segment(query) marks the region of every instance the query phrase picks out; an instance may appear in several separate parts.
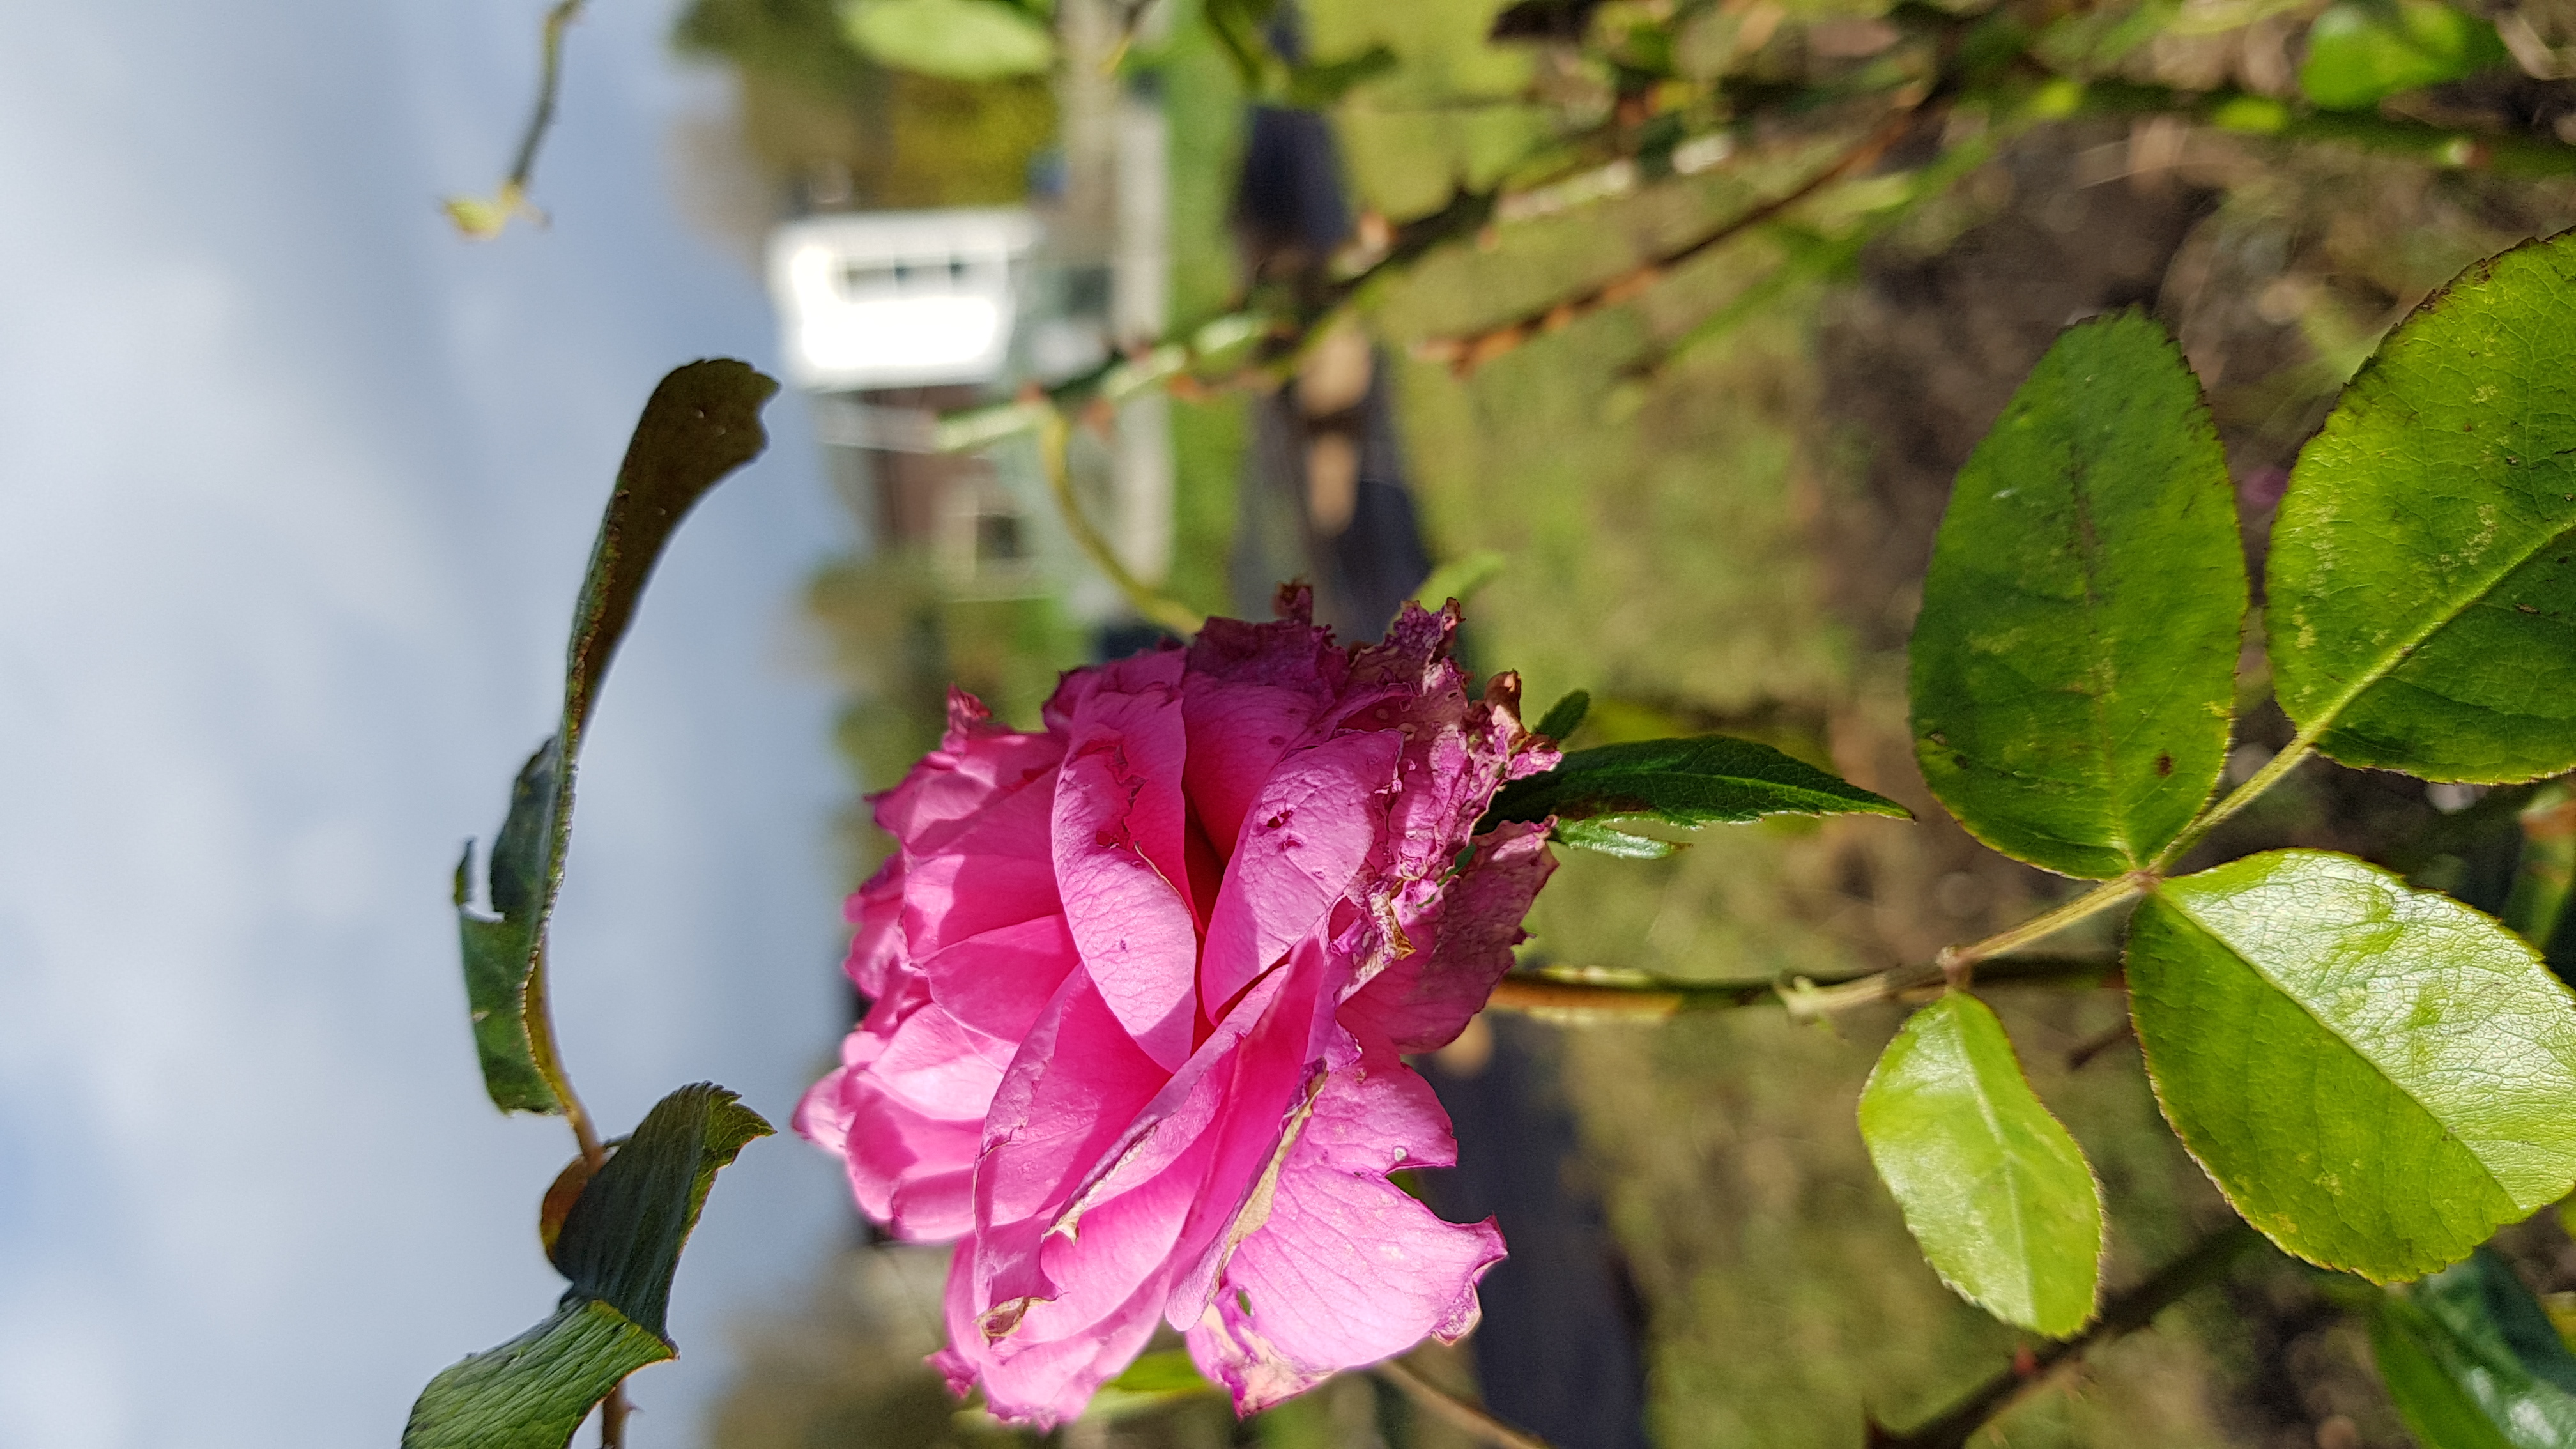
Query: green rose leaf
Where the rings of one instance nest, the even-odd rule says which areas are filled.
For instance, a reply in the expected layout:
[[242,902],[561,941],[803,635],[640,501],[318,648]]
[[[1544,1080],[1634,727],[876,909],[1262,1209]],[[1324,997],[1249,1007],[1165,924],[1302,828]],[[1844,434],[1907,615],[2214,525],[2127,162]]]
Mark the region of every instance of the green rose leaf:
[[757,414],[778,385],[741,362],[715,359],[689,364],[666,375],[649,399],[624,458],[579,596],[568,653],[564,702],[558,733],[531,756],[514,782],[508,815],[487,859],[489,916],[472,909],[472,846],[456,868],[454,888],[470,1014],[488,1094],[500,1109],[556,1114],[563,1108],[529,1020],[544,1007],[536,992],[546,922],[561,876],[572,806],[571,769],[594,698],[662,550],[685,515],[717,482],[757,456],[767,442]]
[[841,9],[845,31],[856,48],[888,66],[949,79],[982,80],[1046,72],[1053,64],[1056,49],[1051,31],[1033,15],[1000,0],[856,0]]
[[2300,455],[2275,523],[2267,574],[2267,629],[2280,704],[2322,751],[2347,764],[2392,769],[2440,780],[2499,782],[2534,778],[2576,767],[2576,232],[2526,244],[2470,268],[2390,333]]
[[635,1370],[675,1357],[672,1347],[597,1300],[569,1298],[551,1317],[499,1347],[467,1358],[436,1376],[415,1403],[402,1440],[403,1449],[563,1449],[594,1406]]
[[2301,89],[2314,104],[2329,110],[2362,109],[2402,92],[2459,79],[2511,58],[2494,25],[2434,0],[2346,0],[2327,9],[2310,27],[2307,58],[2298,76]]
[[1478,834],[1504,821],[1579,821],[1600,818],[1652,819],[1679,826],[1747,822],[1769,814],[1869,813],[1911,818],[1903,807],[1759,743],[1713,735],[1612,744],[1566,754],[1555,769],[1505,785],[1478,827]]
[[2418,1277],[2459,1260],[2501,1224],[2525,1216],[2576,1187],[2576,1005],[2527,945],[2485,915],[2347,856],[2280,850],[2163,883],[2132,917],[2125,956],[2132,1008],[2149,1075],[2169,1122],[2239,1213],[2289,1253],[2382,1282]]
[[1884,1052],[1861,1094],[1858,1121],[1872,1159],[1931,1266],[1961,1295],[2007,1322],[2061,1339],[2077,1332],[2093,1315],[2105,1231],[2099,1186],[2079,1145],[2032,1092],[2000,1022],[1980,1000],[1955,990],[1915,1013]]
[[1560,743],[1569,738],[1580,725],[1589,712],[1591,701],[1588,691],[1576,690],[1568,693],[1549,708],[1537,726],[1536,733]]
[[2231,482],[2200,386],[2160,326],[2131,314],[2070,328],[2041,360],[1959,474],[1937,538],[1910,650],[1913,730],[1925,782],[1970,832],[2004,854],[2072,877],[2105,878],[2148,866],[2208,800],[2225,761],[2247,587]]
[[2576,1361],[2538,1301],[2493,1248],[2481,1248],[2465,1262],[2375,1306],[2371,1328],[2374,1351],[2392,1398],[2418,1440],[2432,1449],[2552,1449],[2576,1442]]
[[634,1370],[676,1356],[665,1327],[668,1296],[676,1265],[717,1171],[735,1159],[742,1147],[773,1129],[727,1090],[702,1083],[674,1091],[660,1102],[582,1190],[549,1254],[572,1283],[553,1316],[495,1349],[469,1357],[436,1376],[415,1403],[402,1439],[403,1449],[563,1449],[592,1407]]

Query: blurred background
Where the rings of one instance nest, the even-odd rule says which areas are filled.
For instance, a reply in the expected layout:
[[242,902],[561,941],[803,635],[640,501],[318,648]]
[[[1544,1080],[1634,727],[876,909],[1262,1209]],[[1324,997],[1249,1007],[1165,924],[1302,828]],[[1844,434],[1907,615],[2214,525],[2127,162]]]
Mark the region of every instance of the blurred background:
[[[504,170],[539,84],[535,0],[193,8],[3,5],[0,10],[0,1105],[0,1445],[390,1443],[430,1374],[542,1317],[558,1288],[532,1233],[535,1197],[570,1153],[561,1124],[492,1114],[473,1068],[446,892],[458,844],[498,826],[511,771],[551,726],[569,601],[628,428],[656,377],[689,357],[738,355],[785,379],[767,457],[713,495],[665,558],[590,737],[552,971],[570,1070],[613,1131],[681,1081],[720,1080],[781,1126],[851,1020],[838,902],[884,851],[860,804],[933,742],[952,681],[1027,724],[1061,669],[1148,644],[1158,631],[1071,538],[1033,438],[940,452],[939,421],[1050,386],[1079,402],[1066,483],[1128,573],[1196,611],[1258,614],[1291,576],[1354,638],[1426,583],[1466,591],[1470,665],[1521,670],[1532,706],[1591,690],[1581,744],[1719,729],[1768,741],[1917,807],[1924,819],[1727,828],[1660,862],[1567,858],[1531,923],[1538,957],[1706,979],[1821,977],[1913,961],[2026,916],[2056,885],[1977,846],[1932,808],[1911,763],[1902,650],[1949,478],[2061,325],[2134,305],[2175,331],[2221,419],[2254,552],[2298,446],[2385,328],[2468,261],[2576,219],[2576,11],[2552,1],[2466,8],[2472,44],[2324,125],[2256,120],[2309,113],[2311,0],[2168,0],[2031,6],[2047,64],[2130,102],[1874,131],[1840,103],[1905,88],[1911,58],[1983,11],[1874,0],[1148,0],[594,0],[568,32],[562,100],[523,215],[477,243],[439,214]],[[2011,1359],[2015,1338],[1938,1283],[1867,1166],[1851,1103],[1899,1011],[1804,1026],[1755,1010],[1642,1028],[1488,1019],[1427,1067],[1459,1124],[1463,1166],[1416,1184],[1449,1217],[1499,1215],[1515,1256],[1486,1281],[1484,1328],[1414,1366],[1568,1448],[1846,1445],[1929,1414]],[[941,1255],[873,1240],[827,1159],[790,1137],[754,1145],[714,1193],[673,1298],[680,1362],[636,1377],[636,1445],[892,1449],[1020,1438],[954,1405],[927,1370]],[[1988,1430],[2013,1446],[2408,1444],[2330,1285],[2262,1257]],[[2107,1180],[2114,1288],[2170,1259],[2226,1211],[2156,1117],[2115,992],[1996,994],[2031,1075]],[[2315,760],[2208,848],[2300,843],[2354,851],[2491,906],[2511,880],[2523,798],[2346,771]],[[1057,1434],[1068,1445],[1395,1449],[1468,1443],[1374,1380],[1352,1376],[1239,1427],[1219,1399],[1147,1377]],[[1083,400],[1104,371],[1245,302],[1332,320],[1243,385],[1225,366],[1115,402]],[[2536,1287],[2576,1290],[2576,1249],[2545,1219],[2507,1243]],[[2249,674],[2239,779],[2290,734]]]

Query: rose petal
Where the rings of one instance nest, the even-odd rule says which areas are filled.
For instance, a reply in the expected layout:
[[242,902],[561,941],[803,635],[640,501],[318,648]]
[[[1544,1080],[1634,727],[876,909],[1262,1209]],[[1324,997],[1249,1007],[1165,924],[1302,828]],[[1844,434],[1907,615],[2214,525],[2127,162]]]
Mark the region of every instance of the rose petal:
[[989,1411],[1006,1422],[1047,1429],[1079,1415],[1097,1389],[1131,1363],[1150,1338],[1154,1323],[1150,1290],[1141,1290],[1126,1311],[1108,1315],[1102,1332],[1024,1345],[1006,1360],[996,1355],[977,1329],[970,1285],[976,1274],[975,1241],[961,1244],[951,1267],[944,1307],[950,1345],[929,1358],[961,1398],[980,1384]]
[[1495,985],[1513,964],[1513,946],[1526,937],[1520,925],[1554,866],[1543,823],[1506,823],[1482,838],[1476,856],[1423,917],[1414,954],[1396,960],[1342,1004],[1338,1019],[1364,1040],[1384,1042],[1400,1053],[1434,1050],[1454,1039],[1490,996]]
[[1326,1083],[1280,1174],[1267,1220],[1236,1251],[1208,1316],[1190,1333],[1192,1352],[1234,1389],[1239,1412],[1254,1412],[1331,1374],[1391,1357],[1432,1335],[1453,1342],[1477,1321],[1476,1280],[1505,1254],[1492,1220],[1472,1225],[1447,1224],[1386,1180],[1386,1173],[1407,1161],[1426,1132],[1445,1142],[1448,1127],[1426,1085],[1400,1069],[1384,1076],[1338,1071]]
[[1060,912],[988,931],[957,941],[918,961],[916,969],[927,980],[931,996],[958,1019],[976,1029],[1014,1042],[1025,1037],[1079,959],[1067,924]]
[[1380,830],[1383,810],[1377,796],[1389,786],[1401,742],[1394,734],[1350,734],[1289,754],[1254,797],[1211,915],[1198,982],[1202,1009],[1212,1018],[1253,979],[1285,956],[1291,946],[1316,930],[1329,910],[1349,889]]
[[862,1069],[845,1068],[826,1077],[806,1094],[793,1119],[798,1132],[842,1155],[854,1196],[865,1211],[908,1241],[937,1241],[959,1236],[972,1225],[967,1192],[980,1139],[980,1123],[938,1120],[892,1099]]
[[1196,918],[1186,892],[1185,816],[1181,782],[1185,737],[1177,686],[1184,656],[1175,651],[1138,656],[1103,669],[1100,683],[1076,704],[1053,807],[1052,856],[1066,918],[1086,969],[1115,1018],[1153,1060],[1169,1071],[1188,1058],[1195,1022]]
[[981,1123],[1015,1050],[1010,1042],[970,1028],[934,1002],[911,1013],[888,1037],[884,1048],[874,1059],[871,1077],[890,1096],[927,1115],[951,1121]]
[[1013,1224],[1033,1223],[1009,1258],[1034,1255],[1039,1235],[1085,1171],[1098,1161],[1168,1081],[1168,1075],[1131,1040],[1086,973],[1070,975],[1007,1069],[987,1117],[977,1177],[977,1231],[994,1236],[985,1257],[1002,1260],[1001,1230]]

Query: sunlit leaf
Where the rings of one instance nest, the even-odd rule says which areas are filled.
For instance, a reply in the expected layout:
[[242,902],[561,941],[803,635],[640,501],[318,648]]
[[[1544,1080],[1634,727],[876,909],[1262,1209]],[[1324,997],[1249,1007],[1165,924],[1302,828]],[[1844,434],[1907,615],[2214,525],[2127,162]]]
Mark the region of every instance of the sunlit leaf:
[[432,1380],[414,1406],[402,1439],[403,1449],[562,1449],[592,1407],[635,1369],[675,1356],[665,1328],[668,1296],[678,1261],[716,1174],[749,1142],[772,1132],[768,1124],[722,1088],[702,1083],[675,1091],[658,1103],[630,1137],[580,1191],[548,1254],[572,1282],[554,1315],[509,1342],[455,1364]]
[[2299,73],[2300,89],[2319,107],[2338,110],[2366,108],[2402,92],[2459,79],[2511,58],[2494,25],[2434,0],[2343,0],[2320,15],[2309,30],[2307,58]]
[[2374,1351],[2391,1396],[2416,1438],[2428,1449],[2560,1449],[2576,1442],[2576,1361],[2537,1299],[2493,1248],[2481,1248],[2465,1262],[2426,1281],[2406,1295],[2392,1294],[2376,1306],[2371,1320]]
[[2472,267],[2395,329],[2352,383],[2297,463],[2274,526],[2267,574],[2267,632],[2281,705],[2327,754],[2348,764],[2400,770],[2431,779],[2494,782],[2534,778],[2576,766],[2576,233],[2527,244]]
[[404,1449],[563,1449],[593,1407],[633,1371],[674,1357],[671,1346],[598,1300],[569,1296],[554,1315],[505,1344],[457,1363],[434,1378],[414,1405],[401,1442]]
[[949,79],[980,80],[1045,72],[1054,64],[1055,42],[1046,26],[1019,8],[996,0],[853,0],[842,8],[843,23],[853,44],[869,56],[891,67]]
[[1556,843],[1629,859],[1662,859],[1675,854],[1680,847],[1674,842],[1619,829],[1593,820],[1561,821],[1549,834]]
[[2104,1239],[2100,1188],[2079,1146],[2031,1090],[2001,1024],[1981,1001],[1953,991],[1912,1015],[1881,1057],[1861,1095],[1858,1120],[1873,1163],[1897,1200],[1928,1262],[1957,1292],[2005,1321],[2054,1337],[2070,1337],[2092,1316]]
[[2170,1123],[2239,1212],[2289,1253],[2382,1282],[2416,1277],[2457,1261],[2497,1228],[2565,1195],[2576,1182],[2576,1005],[2526,944],[2484,915],[2347,856],[2281,850],[2163,883],[2132,917],[2125,960],[2134,1016],[2148,1071]]
[[2039,363],[1959,474],[1939,532],[1910,649],[1913,730],[1925,782],[1971,833],[2003,853],[2070,876],[2103,878],[2148,866],[2209,798],[2225,762],[2247,585],[2227,466],[2198,383],[2160,326],[2133,314],[2070,328]]
[[471,907],[471,847],[457,868],[454,889],[471,1018],[488,1093],[502,1110],[557,1112],[562,1109],[528,1021],[541,1002],[531,1001],[531,986],[542,954],[545,925],[560,880],[572,806],[572,765],[597,692],[662,550],[685,515],[717,482],[755,457],[767,442],[757,414],[778,385],[739,361],[715,360],[690,363],[665,377],[650,398],[633,435],[606,510],[578,599],[568,653],[563,711],[558,732],[529,759],[514,783],[508,815],[487,859],[489,916]]
[[1610,818],[1650,819],[1681,826],[1748,821],[1770,814],[1868,813],[1907,817],[1904,807],[1806,764],[1768,746],[1724,736],[1712,735],[1609,745],[1568,753],[1554,770],[1508,784],[1499,792],[1479,831],[1503,821],[1534,821],[1553,816],[1562,821]]

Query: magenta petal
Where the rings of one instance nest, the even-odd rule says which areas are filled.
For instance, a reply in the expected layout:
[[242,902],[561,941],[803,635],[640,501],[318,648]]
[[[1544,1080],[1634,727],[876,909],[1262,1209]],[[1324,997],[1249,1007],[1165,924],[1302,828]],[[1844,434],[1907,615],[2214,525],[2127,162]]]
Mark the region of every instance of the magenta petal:
[[961,939],[916,962],[934,1000],[959,1020],[983,1032],[1012,1041],[1023,1039],[1079,960],[1064,916],[1053,913]]
[[1063,741],[1048,734],[1020,734],[991,725],[985,708],[970,695],[951,690],[949,729],[940,749],[926,757],[893,788],[874,798],[877,822],[916,854],[945,848],[950,838],[999,800],[1040,781],[1062,757]]
[[1177,686],[1183,657],[1176,651],[1124,660],[1076,705],[1053,807],[1052,857],[1065,915],[1087,971],[1114,1016],[1152,1059],[1168,1070],[1179,1066],[1191,1051],[1198,938],[1196,918],[1188,898],[1185,852],[1186,810],[1181,787],[1185,735]]
[[1477,1318],[1475,1282],[1505,1251],[1492,1222],[1449,1225],[1385,1179],[1410,1154],[1404,1144],[1430,1128],[1438,1111],[1425,1086],[1407,1072],[1375,1077],[1339,1071],[1328,1081],[1280,1172],[1267,1221],[1242,1242],[1228,1266],[1214,1312],[1193,1334],[1193,1351],[1204,1352],[1236,1392],[1239,1411],[1251,1412],[1330,1373],[1393,1357],[1429,1336],[1455,1341]]
[[1288,589],[1276,625],[1211,620],[1193,644],[1069,672],[1044,710],[1044,734],[1010,732],[958,694],[943,743],[875,804],[901,851],[852,901],[851,975],[874,1001],[836,1071],[800,1105],[798,1127],[843,1157],[859,1204],[907,1238],[960,1237],[945,1310],[952,1343],[933,1362],[1007,1421],[1050,1426],[1070,1418],[1169,1321],[1247,1410],[1474,1321],[1476,1278],[1502,1251],[1492,1225],[1445,1225],[1386,1182],[1390,1169],[1451,1160],[1447,1119],[1398,1054],[1452,1037],[1509,967],[1520,916],[1550,868],[1541,826],[1510,826],[1482,840],[1464,871],[1454,865],[1500,782],[1543,767],[1555,753],[1520,728],[1516,679],[1498,676],[1478,698],[1451,653],[1458,618],[1407,609],[1384,643],[1342,649],[1312,623],[1309,595]]
[[1349,734],[1288,755],[1254,797],[1210,918],[1199,982],[1201,1006],[1212,1019],[1246,985],[1318,928],[1327,912],[1348,891],[1380,830],[1381,794],[1389,785],[1401,743],[1392,733]]
[[929,1358],[960,1397],[980,1385],[990,1412],[1006,1422],[1046,1429],[1078,1416],[1096,1390],[1132,1362],[1150,1338],[1155,1322],[1151,1285],[1098,1323],[1097,1331],[1047,1341],[1018,1344],[1008,1358],[997,1354],[978,1326],[971,1284],[978,1274],[977,1243],[971,1239],[960,1245],[948,1279],[944,1310],[950,1345]]
[[1416,953],[1396,960],[1342,1004],[1338,1019],[1363,1039],[1386,1043],[1401,1053],[1434,1050],[1455,1038],[1513,964],[1513,946],[1525,937],[1520,924],[1554,866],[1543,823],[1506,823],[1481,839],[1475,858],[1416,925]]
[[979,1231],[1035,1218],[1064,1203],[1081,1175],[1102,1157],[1168,1080],[1168,1074],[1140,1050],[1118,1023],[1087,974],[1072,974],[1024,1042],[1005,1075],[987,1116],[977,1187]]
[[1309,940],[1292,953],[1289,965],[1255,985],[1227,1020],[1233,1027],[1258,1007],[1224,1081],[1223,1115],[1210,1135],[1214,1142],[1205,1183],[1180,1241],[1178,1261],[1187,1268],[1175,1281],[1164,1313],[1176,1329],[1196,1324],[1238,1239],[1253,1229],[1266,1174],[1275,1166],[1286,1130],[1301,1117],[1311,1079],[1320,1074],[1315,1045],[1319,1020],[1331,994],[1321,944]]

